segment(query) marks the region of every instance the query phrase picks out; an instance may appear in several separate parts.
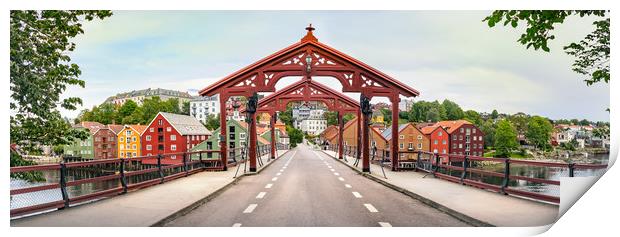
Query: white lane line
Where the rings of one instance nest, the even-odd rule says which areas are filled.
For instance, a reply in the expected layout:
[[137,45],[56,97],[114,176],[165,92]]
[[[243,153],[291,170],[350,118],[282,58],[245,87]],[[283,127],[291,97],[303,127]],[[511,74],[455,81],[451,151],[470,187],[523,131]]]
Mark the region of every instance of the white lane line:
[[233,227],[241,227],[242,224],[240,223],[236,223],[231,226]]
[[335,172],[334,175],[339,176],[339,173]]
[[283,172],[283,169],[280,169],[282,170],[278,170],[281,172]]
[[345,187],[347,188],[351,188],[353,187],[349,184],[345,184]]
[[276,181],[278,178],[279,177],[276,177],[272,178],[272,181]]
[[330,169],[330,171],[335,172],[335,169]]
[[257,204],[251,204],[242,212],[245,213],[252,213],[253,211],[257,206]]
[[375,213],[379,211],[371,204],[364,204],[364,205],[370,212]]
[[266,192],[260,192],[256,197],[256,199],[262,199],[266,194]]
[[274,185],[270,183],[266,185],[265,188],[269,189]]
[[331,169],[332,169],[332,167],[328,165],[328,168]]
[[362,195],[358,192],[352,192],[353,195],[357,198],[362,198]]
[[275,174],[278,176],[279,176],[282,174],[280,173]]
[[390,223],[386,222],[378,222],[381,227],[392,227],[392,225]]
[[341,177],[337,178],[341,181],[344,181],[344,178]]

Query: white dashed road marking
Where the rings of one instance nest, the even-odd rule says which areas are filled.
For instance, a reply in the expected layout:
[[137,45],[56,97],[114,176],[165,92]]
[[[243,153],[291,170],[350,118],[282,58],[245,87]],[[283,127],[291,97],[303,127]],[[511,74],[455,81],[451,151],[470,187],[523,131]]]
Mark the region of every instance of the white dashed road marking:
[[352,188],[352,186],[348,184],[345,184],[345,187],[348,188]]
[[339,176],[339,173],[335,172],[334,175]]
[[337,178],[341,181],[344,181],[344,178],[341,177]]
[[245,213],[252,213],[253,211],[257,206],[257,204],[251,204],[242,212]]
[[330,171],[335,172],[335,169],[330,169]]
[[268,189],[272,187],[274,185],[270,183],[271,184],[268,184],[264,187]]
[[371,204],[364,204],[364,205],[370,212],[375,213],[379,211]]
[[235,223],[235,225],[234,223],[232,227],[241,227],[242,224],[240,223]]
[[358,192],[352,192],[353,195],[357,198],[362,198],[362,195]]
[[392,225],[390,223],[386,222],[378,222],[381,227],[392,227]]
[[258,199],[262,199],[266,194],[266,192],[261,192],[255,197]]
[[280,173],[275,174],[278,176],[279,176],[282,174]]
[[279,178],[275,177],[271,179],[273,180],[271,181],[275,181]]

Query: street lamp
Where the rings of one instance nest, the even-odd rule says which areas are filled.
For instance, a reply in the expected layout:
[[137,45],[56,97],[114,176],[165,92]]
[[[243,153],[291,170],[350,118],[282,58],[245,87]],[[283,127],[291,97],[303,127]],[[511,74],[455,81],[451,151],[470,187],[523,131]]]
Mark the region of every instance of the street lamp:
[[307,68],[306,69],[309,74],[311,70],[311,68],[312,58],[310,54],[309,53],[306,57]]

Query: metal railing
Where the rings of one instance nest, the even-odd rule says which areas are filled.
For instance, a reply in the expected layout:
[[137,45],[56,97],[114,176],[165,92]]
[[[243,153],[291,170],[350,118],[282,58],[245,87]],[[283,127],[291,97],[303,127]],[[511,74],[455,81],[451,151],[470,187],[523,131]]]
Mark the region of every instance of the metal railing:
[[[203,171],[215,171],[222,170],[223,166],[219,159],[220,150],[203,150],[191,152],[174,153],[128,158],[115,158],[41,165],[11,167],[10,212],[11,217],[20,216],[64,208],[99,199],[126,193],[129,191],[147,187]],[[226,165],[231,166],[244,162],[245,156],[241,148],[236,148],[229,151],[231,155]],[[257,153],[259,157],[270,153],[271,146],[267,145],[257,146]],[[27,181],[26,176],[39,177],[32,181]],[[278,144],[276,148],[288,148],[288,145]]]
[[[493,158],[476,156],[456,155],[449,154],[441,155],[424,151],[399,151],[399,159],[400,169],[411,168],[416,171],[424,171],[438,178],[466,185],[510,195],[518,196],[551,203],[560,203],[559,193],[560,177],[575,177],[601,174],[607,169],[607,164],[588,164],[548,162],[524,160],[505,158]],[[390,151],[377,149],[375,153],[371,150],[370,158],[373,163],[384,162],[390,167]],[[356,153],[355,146],[344,146],[344,155],[352,156]],[[337,152],[337,146],[327,146],[332,151]],[[548,175],[548,171],[554,171],[554,176]],[[537,172],[526,172],[531,169]]]

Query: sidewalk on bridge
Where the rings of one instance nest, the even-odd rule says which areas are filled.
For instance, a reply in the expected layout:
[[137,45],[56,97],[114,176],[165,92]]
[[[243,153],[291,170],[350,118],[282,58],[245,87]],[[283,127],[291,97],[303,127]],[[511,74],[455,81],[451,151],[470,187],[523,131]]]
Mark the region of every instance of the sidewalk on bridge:
[[[218,172],[202,172],[161,184],[94,202],[73,207],[64,210],[54,211],[44,214],[12,220],[10,224],[13,227],[110,227],[144,227],[156,225],[169,218],[180,214],[210,199],[234,183],[237,179],[233,178],[237,167],[229,167],[228,171]],[[258,173],[273,162],[266,155],[262,157],[264,165],[258,168]],[[279,151],[279,157],[283,156],[287,151]],[[243,177],[243,170],[239,170],[239,176]]]
[[[559,206],[500,194],[435,178],[431,175],[424,177],[427,173],[419,172],[393,172],[388,167],[384,168],[387,178],[385,179],[379,165],[371,164],[371,171],[370,178],[380,182],[385,182],[385,186],[390,186],[404,193],[419,199],[428,204],[455,216],[467,222],[474,222],[479,221],[478,225],[507,226],[541,226],[554,223],[558,217]],[[347,157],[347,162],[338,160],[361,173],[361,160],[358,167],[353,166],[355,158]],[[336,158],[336,152],[323,150],[326,154]]]

